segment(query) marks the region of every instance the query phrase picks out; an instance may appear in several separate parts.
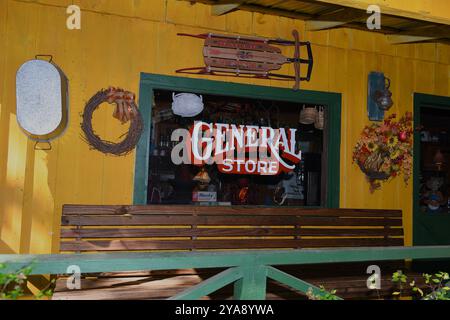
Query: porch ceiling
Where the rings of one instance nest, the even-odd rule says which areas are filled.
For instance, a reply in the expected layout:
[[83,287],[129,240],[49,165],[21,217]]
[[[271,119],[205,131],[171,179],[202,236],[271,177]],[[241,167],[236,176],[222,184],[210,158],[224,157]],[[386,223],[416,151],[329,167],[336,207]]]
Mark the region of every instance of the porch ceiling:
[[194,1],[186,0],[192,3],[198,2],[211,5],[212,15],[222,15],[237,10],[242,10],[275,15],[304,20],[308,31],[315,31],[333,28],[354,28],[369,31],[365,23],[369,15],[366,11],[369,3],[379,4],[381,11],[381,29],[372,31],[386,34],[390,42],[395,43],[421,42],[428,41],[450,43],[450,11],[444,1],[439,0],[428,2],[413,0],[406,6],[397,0],[372,1],[360,0],[237,0],[198,0]]

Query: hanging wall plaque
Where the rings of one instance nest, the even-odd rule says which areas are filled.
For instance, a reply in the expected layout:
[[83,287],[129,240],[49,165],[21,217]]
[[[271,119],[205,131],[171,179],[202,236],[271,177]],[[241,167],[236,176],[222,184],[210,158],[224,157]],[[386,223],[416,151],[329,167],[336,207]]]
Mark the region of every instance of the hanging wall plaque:
[[[179,33],[182,36],[187,36],[204,39],[203,55],[205,64],[204,67],[185,68],[177,70],[178,73],[201,74],[248,77],[280,80],[295,81],[294,90],[298,90],[300,85],[300,81],[309,81],[311,76],[313,65],[313,58],[311,46],[310,42],[300,42],[297,30],[293,30],[292,34],[295,40],[272,39],[256,37],[237,36],[217,34],[212,33],[195,35]],[[295,71],[295,76],[273,73],[274,70],[279,70],[283,65],[288,63],[292,63]],[[286,46],[294,46],[295,50],[294,57],[287,57],[282,54],[280,48],[273,45]],[[308,58],[304,59],[300,57],[300,51],[301,47],[306,47]],[[308,67],[305,76],[301,76],[301,65],[305,63]]]

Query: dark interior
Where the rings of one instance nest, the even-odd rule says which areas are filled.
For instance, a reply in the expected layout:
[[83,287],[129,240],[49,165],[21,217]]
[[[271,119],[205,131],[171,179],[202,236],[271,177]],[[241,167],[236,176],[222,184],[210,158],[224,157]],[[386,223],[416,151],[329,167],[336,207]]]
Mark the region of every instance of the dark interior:
[[[450,192],[449,167],[450,159],[450,141],[449,137],[450,127],[450,110],[444,109],[426,107],[421,110],[421,152],[420,175],[420,203],[422,212],[428,214],[447,214],[449,209],[448,199]],[[432,181],[435,181],[437,190],[432,190]]]

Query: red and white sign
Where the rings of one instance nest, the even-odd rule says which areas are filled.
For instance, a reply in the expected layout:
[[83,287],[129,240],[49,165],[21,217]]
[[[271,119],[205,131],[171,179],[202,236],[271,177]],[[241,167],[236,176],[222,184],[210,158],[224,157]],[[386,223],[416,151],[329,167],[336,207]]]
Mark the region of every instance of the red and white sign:
[[[182,162],[196,165],[217,164],[219,171],[223,173],[238,174],[277,175],[283,172],[291,172],[301,160],[301,151],[295,151],[296,144],[295,135],[297,129],[291,129],[263,127],[248,125],[240,125],[217,123],[208,123],[199,121],[194,124],[186,134],[177,133],[172,135],[172,140],[176,141],[177,137],[186,137],[172,151],[172,161],[177,164]],[[180,149],[188,153],[187,157],[180,161]]]

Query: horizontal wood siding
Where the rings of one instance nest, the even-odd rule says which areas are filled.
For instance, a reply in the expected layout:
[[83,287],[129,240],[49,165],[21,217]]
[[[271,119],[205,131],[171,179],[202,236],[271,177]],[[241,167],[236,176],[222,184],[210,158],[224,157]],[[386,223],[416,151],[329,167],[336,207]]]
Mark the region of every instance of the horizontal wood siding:
[[[311,41],[315,64],[311,81],[302,85],[302,89],[342,93],[342,118],[340,166],[340,206],[344,208],[393,208],[403,210],[406,243],[411,245],[412,215],[412,182],[405,186],[401,177],[384,184],[381,189],[371,194],[365,177],[351,159],[352,150],[364,125],[368,124],[366,107],[367,91],[367,74],[371,71],[383,71],[391,80],[394,105],[388,114],[412,111],[414,92],[449,96],[450,45],[445,44],[425,43],[393,46],[389,44],[384,35],[360,30],[341,29],[312,32],[306,31],[304,21],[269,15],[238,11],[220,17],[212,16],[209,6],[173,0],[134,1],[130,0],[112,1],[85,0],[77,2],[83,12],[81,30],[66,29],[67,7],[72,1],[60,0],[18,1],[14,0],[1,0],[0,6],[0,241],[10,251],[24,253],[58,253],[62,205],[69,203],[98,204],[132,204],[134,175],[135,153],[122,157],[106,156],[90,148],[81,138],[80,117],[86,102],[95,92],[110,85],[127,89],[139,95],[140,72],[175,76],[176,69],[203,65],[202,40],[176,36],[180,32],[194,33],[215,32],[291,39],[293,28],[298,30],[302,40]],[[15,74],[21,64],[39,54],[53,54],[53,61],[60,66],[69,79],[70,99],[69,125],[64,135],[52,142],[52,151],[36,150],[17,125],[15,110]],[[107,140],[116,141],[126,130],[112,115],[111,106],[103,105],[96,112],[93,125],[98,135]],[[274,87],[291,88],[293,83],[280,81],[229,77],[196,77],[206,79]],[[285,65],[278,71],[283,74],[292,74],[291,66]],[[292,48],[282,47],[282,54],[289,56],[293,54]]]

